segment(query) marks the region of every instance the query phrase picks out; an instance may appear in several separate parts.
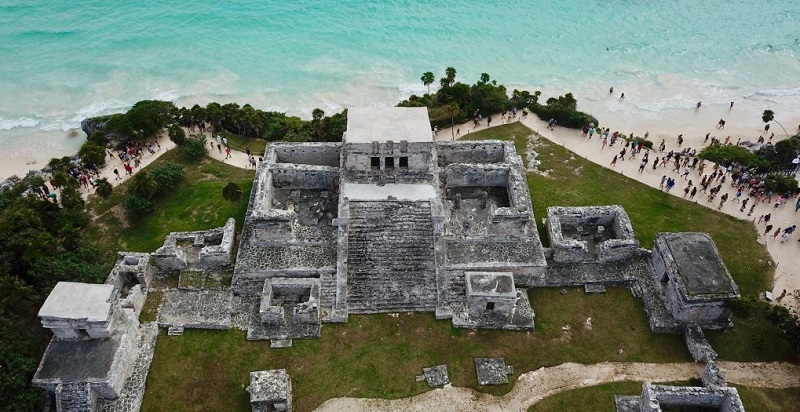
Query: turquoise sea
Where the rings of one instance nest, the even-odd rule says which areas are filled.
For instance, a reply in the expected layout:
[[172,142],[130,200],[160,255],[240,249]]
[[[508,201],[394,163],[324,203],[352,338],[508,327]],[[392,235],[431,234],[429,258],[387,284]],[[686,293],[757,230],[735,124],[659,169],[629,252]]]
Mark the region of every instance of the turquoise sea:
[[540,89],[547,95],[572,91],[587,107],[597,109],[611,85],[627,93],[627,105],[603,105],[603,110],[655,116],[662,111],[690,107],[699,99],[706,105],[726,105],[732,100],[780,107],[782,111],[800,112],[800,0],[674,0],[661,2],[641,0],[539,0],[508,2],[451,0],[354,1],[350,0],[239,1],[89,0],[60,1],[0,0],[0,156],[62,155],[74,151],[84,139],[71,133],[85,117],[121,111],[140,99],[169,99],[180,105],[231,101],[308,117],[315,106],[331,112],[353,105],[391,105],[412,93],[424,93],[419,76],[430,69],[440,78],[446,66],[456,66],[460,80],[473,83],[483,71],[512,88]]

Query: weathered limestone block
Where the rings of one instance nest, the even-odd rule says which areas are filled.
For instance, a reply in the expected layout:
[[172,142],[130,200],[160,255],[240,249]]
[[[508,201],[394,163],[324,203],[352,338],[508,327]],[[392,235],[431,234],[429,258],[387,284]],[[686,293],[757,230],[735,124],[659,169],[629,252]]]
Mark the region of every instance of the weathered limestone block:
[[256,371],[250,373],[250,383],[246,390],[250,393],[250,401],[253,412],[292,412],[292,387],[290,377],[285,369],[276,369],[278,370]]

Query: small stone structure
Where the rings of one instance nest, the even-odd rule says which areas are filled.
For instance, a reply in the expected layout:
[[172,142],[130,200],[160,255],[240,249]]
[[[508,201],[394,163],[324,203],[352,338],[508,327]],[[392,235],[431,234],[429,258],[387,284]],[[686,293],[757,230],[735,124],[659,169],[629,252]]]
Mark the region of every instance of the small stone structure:
[[513,374],[513,367],[505,364],[504,359],[502,358],[475,358],[475,364],[478,383],[480,385],[500,385],[509,383],[508,376],[509,375]]
[[54,336],[47,348],[32,381],[34,385],[45,389],[54,395],[58,410],[94,411],[98,403],[98,399],[115,400],[121,395],[125,381],[134,371],[137,352],[136,342],[139,337],[138,313],[132,308],[122,308],[114,286],[109,284],[102,285],[67,282],[59,282],[45,301],[39,314],[45,327],[53,330]]
[[646,381],[643,385],[641,396],[615,396],[616,412],[660,412],[664,410],[714,410],[722,412],[744,412],[744,407],[736,389],[727,387],[690,387],[655,385]]
[[576,263],[581,262],[607,262],[629,260],[639,252],[639,242],[635,239],[633,229],[627,214],[621,206],[594,206],[590,207],[548,207],[547,212],[547,219],[546,224],[553,254],[552,258],[556,262]]
[[726,301],[739,297],[738,288],[727,270],[711,237],[705,233],[659,233],[656,238],[651,260],[653,268],[654,283],[656,288],[662,296],[668,311],[682,327],[693,323],[704,328],[715,329],[731,327],[730,312],[726,305]]
[[318,338],[320,334],[320,308],[319,303],[320,285],[317,279],[302,278],[298,279],[284,278],[266,279],[261,298],[257,316],[252,316],[247,338],[251,340],[262,339],[270,339],[273,347],[287,347],[291,346],[292,339],[307,338]]
[[199,270],[212,271],[231,264],[231,259],[235,230],[235,222],[234,218],[229,218],[223,227],[203,231],[183,232],[174,232],[170,233],[161,247],[151,254],[154,264],[162,270]]
[[450,383],[449,377],[446,365],[439,365],[428,368],[423,368],[423,374],[416,377],[416,381],[426,381],[429,387],[435,387],[449,385]]
[[246,390],[250,393],[250,401],[253,412],[292,412],[292,387],[290,377],[285,369],[276,369],[278,370],[256,371],[250,373],[250,383]]

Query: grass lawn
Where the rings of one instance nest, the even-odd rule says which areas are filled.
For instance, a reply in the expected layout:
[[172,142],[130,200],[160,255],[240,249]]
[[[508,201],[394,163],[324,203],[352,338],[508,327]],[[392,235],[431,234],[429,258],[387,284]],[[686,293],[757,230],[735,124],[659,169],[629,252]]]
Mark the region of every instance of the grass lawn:
[[[520,372],[570,361],[589,363],[605,361],[691,361],[681,337],[651,334],[641,305],[625,288],[610,288],[607,294],[587,295],[580,289],[570,289],[564,296],[556,289],[535,289],[529,294],[540,322],[535,332],[520,332],[454,329],[448,321],[436,321],[432,314],[415,314],[352,316],[347,324],[325,324],[319,340],[295,340],[292,349],[271,350],[267,341],[248,342],[241,331],[227,332],[188,330],[180,337],[160,336],[148,378],[143,411],[174,410],[249,410],[247,387],[250,371],[286,367],[292,379],[296,411],[308,411],[330,398],[344,396],[389,398],[406,397],[429,390],[425,382],[415,382],[414,376],[421,373],[422,367],[446,363],[453,385],[477,388],[473,357],[503,357]],[[503,394],[511,390],[512,384],[479,388],[494,394]],[[586,330],[582,326],[587,317],[592,317],[592,330]],[[570,332],[561,330],[569,324]]]
[[[241,169],[207,158],[194,163],[183,163],[177,150],[172,150],[155,161],[153,165],[169,162],[182,164],[185,168],[183,181],[172,191],[154,201],[156,211],[139,221],[128,222],[121,205],[125,196],[125,192],[130,180],[115,188],[111,197],[106,200],[95,196],[87,205],[89,212],[97,217],[89,229],[89,235],[99,239],[104,248],[112,253],[118,251],[151,252],[161,246],[169,232],[180,231],[202,230],[222,226],[231,215],[236,218],[238,228],[242,223],[253,180],[254,171]],[[234,182],[242,186],[243,196],[234,212],[234,205],[222,198],[222,188],[229,182]]]
[[[696,231],[709,233],[714,240],[727,267],[743,295],[757,296],[771,285],[774,265],[765,247],[756,241],[757,234],[751,222],[729,216],[678,197],[672,196],[577,156],[563,147],[541,138],[534,144],[542,170],[548,170],[547,176],[536,173],[527,173],[535,214],[543,243],[550,244],[541,219],[546,217],[546,208],[550,206],[580,206],[617,204],[623,206],[630,218],[637,238],[643,247],[651,249],[656,233],[663,232]],[[707,337],[722,359],[749,361],[785,360],[797,357],[788,344],[779,336],[776,328],[764,318],[763,304],[747,319],[733,317],[735,326],[731,331],[707,333]],[[469,140],[513,140],[518,153],[525,157],[527,143],[532,131],[520,123],[514,123],[469,134]]]
[[[545,398],[528,409],[529,412],[550,412],[576,410],[576,405],[581,405],[585,410],[604,411],[614,411],[614,395],[640,395],[643,382],[617,382],[582,388],[564,392]],[[737,386],[738,392],[747,411],[787,411],[796,410],[797,402],[800,397],[800,388],[776,389]],[[666,383],[680,386],[689,384],[686,381],[677,383]]]

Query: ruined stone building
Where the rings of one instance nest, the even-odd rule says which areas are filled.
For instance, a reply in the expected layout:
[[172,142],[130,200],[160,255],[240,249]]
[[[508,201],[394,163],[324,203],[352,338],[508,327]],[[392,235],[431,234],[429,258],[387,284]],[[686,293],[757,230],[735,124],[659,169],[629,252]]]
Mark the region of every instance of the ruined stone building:
[[350,314],[379,313],[406,311],[434,312],[439,319],[451,319],[456,326],[517,329],[533,327],[533,314],[525,292],[517,289],[544,275],[546,261],[536,228],[522,161],[509,142],[481,142],[434,143],[425,108],[379,109],[355,108],[348,111],[348,127],[342,143],[271,144],[257,172],[234,271],[233,288],[237,294],[260,296],[259,314],[250,320],[260,337],[276,340],[319,336],[319,322],[344,322]]

